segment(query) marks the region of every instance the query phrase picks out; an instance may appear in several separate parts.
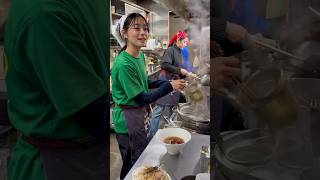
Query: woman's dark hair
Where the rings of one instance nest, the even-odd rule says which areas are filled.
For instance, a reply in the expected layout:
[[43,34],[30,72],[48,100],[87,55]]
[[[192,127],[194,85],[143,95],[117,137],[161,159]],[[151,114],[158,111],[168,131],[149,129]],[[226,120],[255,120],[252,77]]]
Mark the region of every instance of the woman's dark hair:
[[[140,17],[144,20],[147,26],[148,30],[149,33],[149,25],[146,19],[145,18],[145,17],[138,13],[132,13],[128,15],[124,22],[123,29],[123,30],[127,32],[129,29],[133,24],[136,19]],[[127,47],[127,43],[120,51],[119,53],[126,49]]]

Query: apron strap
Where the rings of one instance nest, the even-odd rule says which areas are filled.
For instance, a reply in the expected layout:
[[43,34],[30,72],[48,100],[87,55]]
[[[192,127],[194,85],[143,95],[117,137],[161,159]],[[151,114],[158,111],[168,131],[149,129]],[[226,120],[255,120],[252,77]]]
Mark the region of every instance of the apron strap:
[[139,109],[146,108],[148,115],[148,116],[152,114],[152,109],[150,104],[144,107],[135,106],[123,105],[122,104],[120,105],[117,104],[117,106],[119,106],[124,109]]

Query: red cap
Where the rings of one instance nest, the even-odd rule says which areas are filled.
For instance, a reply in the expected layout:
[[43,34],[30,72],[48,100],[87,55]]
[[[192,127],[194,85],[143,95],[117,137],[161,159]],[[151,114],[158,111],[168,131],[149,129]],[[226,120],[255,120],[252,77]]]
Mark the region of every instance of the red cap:
[[168,45],[168,47],[172,45],[175,41],[186,38],[187,36],[188,38],[188,34],[186,32],[182,31],[178,31],[173,37],[170,41]]

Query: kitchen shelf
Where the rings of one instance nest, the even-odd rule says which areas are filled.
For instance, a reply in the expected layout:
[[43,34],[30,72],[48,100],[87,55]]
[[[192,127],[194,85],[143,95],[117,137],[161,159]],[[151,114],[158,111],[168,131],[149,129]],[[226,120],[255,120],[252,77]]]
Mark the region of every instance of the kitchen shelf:
[[117,13],[112,13],[112,15],[122,17],[124,15]]

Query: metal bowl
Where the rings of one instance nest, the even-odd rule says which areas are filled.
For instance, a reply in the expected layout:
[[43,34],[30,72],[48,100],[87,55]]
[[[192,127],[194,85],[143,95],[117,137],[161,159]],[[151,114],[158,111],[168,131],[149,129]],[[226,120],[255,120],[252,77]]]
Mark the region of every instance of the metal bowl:
[[272,147],[271,147],[266,144],[257,145],[253,143],[254,144],[235,147],[233,148],[228,151],[226,155],[227,159],[234,163],[248,165],[252,164],[255,165],[259,164],[263,164],[267,162],[271,159],[273,154],[273,150]]
[[[305,166],[297,166],[293,167],[294,163],[290,163],[292,158],[285,158],[281,163],[281,155],[286,153],[282,151],[279,152],[279,146],[290,146],[286,148],[296,150],[294,147],[296,144],[285,138],[277,139],[272,135],[273,133],[266,129],[249,129],[251,130],[240,131],[232,133],[221,133],[223,140],[223,147],[227,153],[223,153],[217,146],[214,149],[214,158],[217,163],[217,171],[225,175],[228,179],[233,180],[300,180],[299,178],[303,168],[310,167],[309,165]],[[272,154],[266,153],[264,162],[263,160],[254,162],[255,161],[239,162],[233,161],[227,157],[230,150],[238,147],[249,146],[251,145],[253,146],[255,145],[270,148],[272,149]],[[306,162],[311,160],[305,156],[301,155],[301,159],[306,158]],[[296,153],[295,156],[300,156],[300,154]]]
[[[255,167],[264,164],[269,161],[271,157],[269,153],[267,153],[265,158],[261,158],[260,161],[253,162],[255,161],[253,159],[245,161],[240,162],[232,161],[229,156],[228,158],[228,154],[232,149],[236,149],[240,147],[247,146],[254,146],[255,144],[258,146],[264,145],[264,147],[272,147],[274,144],[266,144],[266,140],[261,141],[261,137],[267,138],[270,137],[269,131],[264,129],[253,129],[231,133],[220,133],[224,141],[223,144],[224,148],[227,153],[226,154],[222,153],[220,149],[216,146],[214,149],[214,157],[218,164],[219,168],[222,172],[224,174],[230,179],[235,180],[248,180],[259,179],[253,176],[248,173],[250,169]],[[268,141],[273,142],[274,141]]]
[[199,117],[198,115],[194,114],[194,107],[192,104],[188,103],[183,103],[182,105],[181,103],[177,109],[177,121],[181,121],[182,122],[181,127],[183,127],[198,133],[203,134],[210,134],[210,114],[206,114],[205,116]]
[[245,91],[250,91],[251,97],[246,92],[242,91],[239,92],[238,97],[239,101],[242,105],[241,109],[243,113],[248,124],[258,124],[250,121],[261,121],[266,123],[269,127],[274,128],[280,128],[285,127],[293,123],[297,118],[297,108],[294,100],[290,91],[288,91],[286,81],[283,73],[280,69],[273,67],[267,67],[256,72],[247,80],[243,86],[248,90]]

